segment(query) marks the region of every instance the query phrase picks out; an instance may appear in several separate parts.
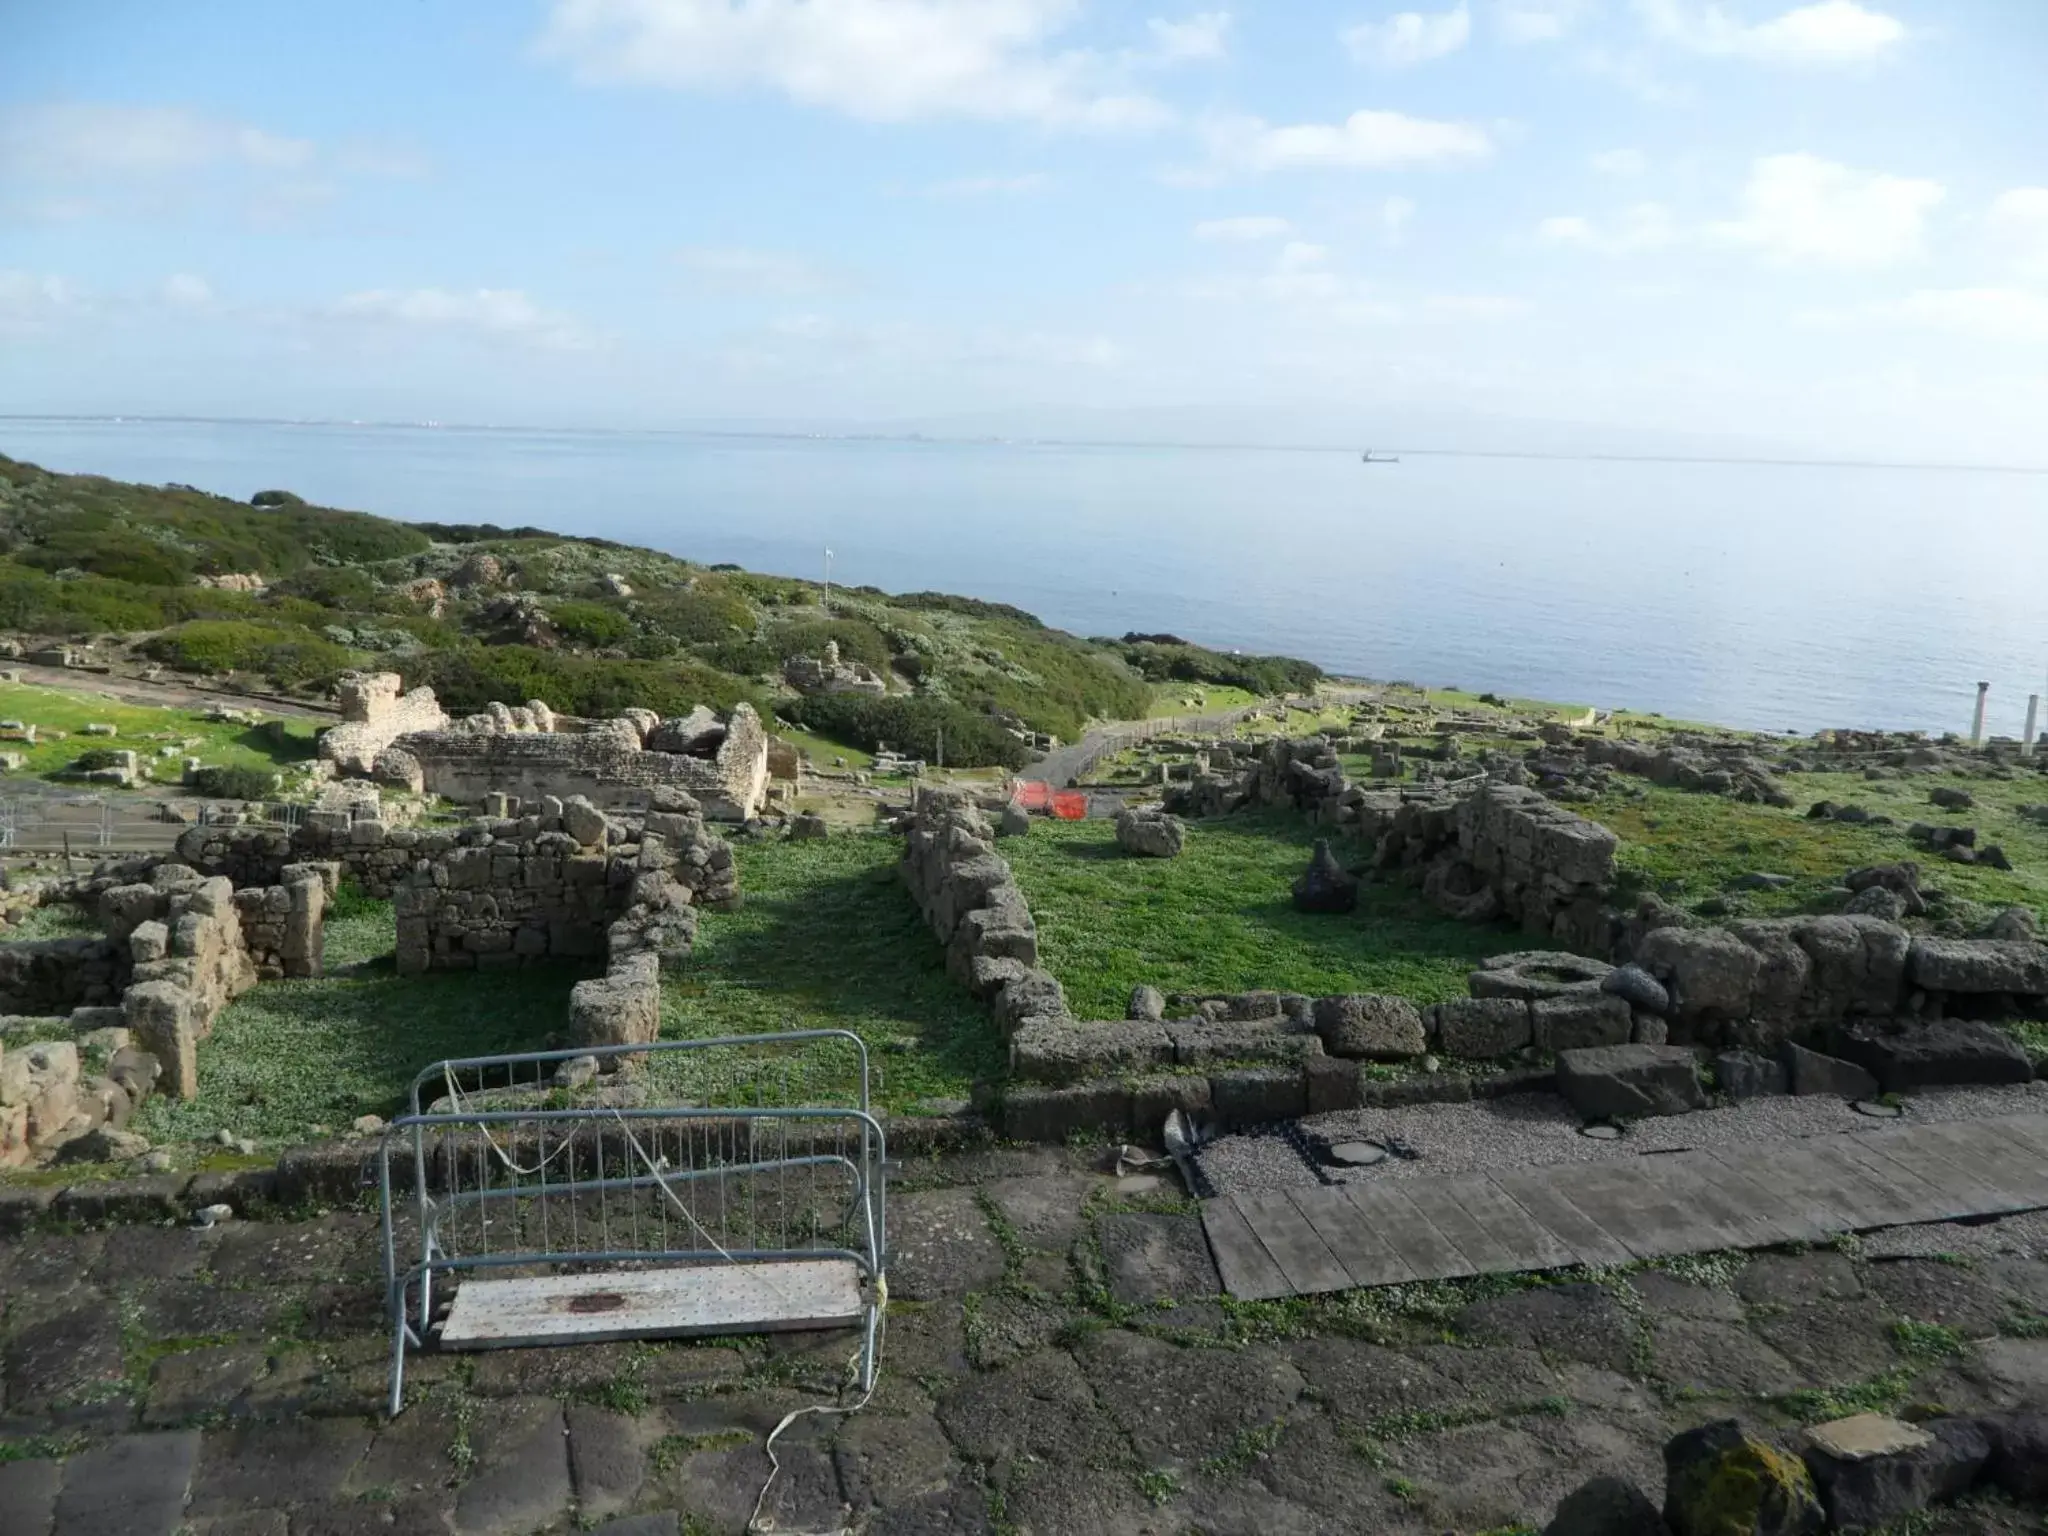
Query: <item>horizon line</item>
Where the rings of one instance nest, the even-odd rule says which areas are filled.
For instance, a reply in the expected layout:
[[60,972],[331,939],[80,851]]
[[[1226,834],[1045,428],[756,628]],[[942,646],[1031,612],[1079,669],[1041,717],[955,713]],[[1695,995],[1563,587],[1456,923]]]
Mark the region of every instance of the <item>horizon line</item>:
[[[329,417],[291,418],[134,413],[0,413],[0,422],[141,423],[507,433],[542,433],[608,436],[660,436],[810,441],[912,442],[943,446],[1019,445],[1053,447],[1167,449],[1240,452],[1353,453],[1360,448],[1325,444],[1286,444],[988,434],[955,436],[906,431],[813,430],[724,427],[621,427],[525,425],[424,420],[368,420]],[[2048,465],[2034,465],[1731,454],[1727,455],[1392,446],[1375,450],[1414,457],[1522,460],[1545,462],[1657,463],[1681,465],[1896,470],[2048,476]]]

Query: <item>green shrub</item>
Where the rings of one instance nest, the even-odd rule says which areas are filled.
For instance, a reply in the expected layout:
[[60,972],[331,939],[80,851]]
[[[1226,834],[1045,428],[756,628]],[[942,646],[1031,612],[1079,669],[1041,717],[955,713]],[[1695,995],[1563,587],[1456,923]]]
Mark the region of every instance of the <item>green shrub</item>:
[[945,761],[949,767],[1021,767],[1031,760],[1031,751],[988,716],[951,701],[924,696],[819,695],[779,706],[794,724],[869,752],[884,744],[909,756],[936,762],[942,737]]
[[549,610],[549,619],[566,639],[594,647],[619,645],[636,633],[631,619],[613,607],[593,601],[566,601],[557,603]]
[[915,610],[950,612],[973,618],[1000,619],[1041,630],[1046,627],[1036,616],[1010,605],[937,592],[915,592],[890,599],[894,606]]
[[84,751],[70,764],[72,771],[85,772],[115,767],[122,761],[120,749],[96,748]]
[[776,623],[770,631],[769,642],[780,661],[799,656],[821,657],[827,643],[836,643],[842,661],[863,663],[879,671],[887,667],[894,648],[876,626],[864,620],[836,618],[828,620],[786,620]]
[[306,630],[231,620],[198,620],[176,626],[151,637],[143,647],[146,654],[168,665],[192,672],[258,671],[286,684],[308,683],[329,678],[352,665],[353,657],[347,649]]
[[755,612],[745,600],[729,592],[701,584],[697,589],[652,592],[636,600],[636,613],[644,627],[673,637],[682,644],[716,644],[730,641],[738,635],[751,634],[755,626]]
[[275,791],[274,775],[270,771],[254,767],[213,765],[196,769],[191,777],[191,787],[204,797],[230,800],[259,801],[268,799]]
[[366,572],[354,566],[311,567],[278,584],[275,590],[281,595],[305,601],[328,609],[360,612],[376,607],[379,594],[377,584]]
[[520,703],[539,697],[560,713],[604,718],[630,707],[650,708],[666,716],[684,714],[700,703],[723,709],[743,700],[759,703],[743,681],[690,661],[656,662],[585,657],[518,645],[467,645],[406,659],[401,668],[407,687],[430,684],[445,707],[453,713],[478,713],[493,701]]
[[269,507],[302,506],[306,504],[303,498],[292,492],[280,489],[267,489],[256,492],[250,499],[250,504],[255,507]]
[[1130,666],[1154,683],[1185,681],[1231,686],[1266,695],[1311,691],[1324,675],[1321,668],[1310,662],[1288,657],[1226,655],[1169,635],[1126,634],[1121,652]]

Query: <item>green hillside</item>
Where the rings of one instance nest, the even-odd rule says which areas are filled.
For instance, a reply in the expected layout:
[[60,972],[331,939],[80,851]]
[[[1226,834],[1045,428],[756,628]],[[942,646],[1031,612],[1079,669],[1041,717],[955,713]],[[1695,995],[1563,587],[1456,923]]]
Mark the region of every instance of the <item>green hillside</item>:
[[[1030,754],[1006,728],[1014,724],[1072,739],[1090,720],[1147,716],[1160,685],[1205,682],[1266,692],[1312,686],[1320,671],[1295,659],[1225,655],[1168,635],[1082,640],[1009,606],[931,592],[891,596],[871,587],[822,589],[817,583],[697,563],[646,549],[526,527],[401,523],[369,514],[316,507],[285,491],[261,491],[248,505],[193,489],[57,474],[0,456],[0,629],[24,639],[90,639],[104,649],[195,676],[255,678],[281,690],[321,693],[345,669],[376,666],[433,686],[453,712],[539,697],[567,712],[597,716],[635,705],[669,713],[745,700],[830,740],[931,756],[942,732],[949,764],[1019,766]],[[827,641],[888,679],[889,695],[800,698],[780,682],[785,659],[819,655]],[[257,577],[260,591],[218,587],[210,578]]]

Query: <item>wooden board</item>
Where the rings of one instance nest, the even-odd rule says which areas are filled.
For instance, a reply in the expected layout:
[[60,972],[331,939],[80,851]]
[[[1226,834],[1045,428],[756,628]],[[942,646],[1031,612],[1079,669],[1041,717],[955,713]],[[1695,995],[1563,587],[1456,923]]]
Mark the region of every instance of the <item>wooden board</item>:
[[1359,1181],[1206,1201],[1203,1220],[1227,1291],[1242,1298],[1261,1298],[1487,1273],[1613,1264],[1728,1248],[1757,1248],[1885,1226],[2048,1208],[2048,1115],[2026,1115],[1932,1124],[1910,1124],[1777,1142],[1508,1170]]
[[864,1313],[858,1265],[847,1259],[771,1263],[738,1263],[625,1271],[588,1272],[515,1279],[468,1278],[461,1282],[438,1340],[442,1348],[464,1350],[631,1339],[834,1328],[858,1324]]

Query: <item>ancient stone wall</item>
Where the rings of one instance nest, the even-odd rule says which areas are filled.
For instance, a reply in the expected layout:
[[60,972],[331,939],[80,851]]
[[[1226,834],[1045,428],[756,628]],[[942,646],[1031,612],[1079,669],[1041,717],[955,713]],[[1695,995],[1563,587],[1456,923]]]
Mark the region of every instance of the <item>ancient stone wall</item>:
[[277,826],[194,826],[180,836],[175,846],[176,858],[205,875],[225,875],[238,890],[284,884],[286,870],[294,865],[332,863],[372,897],[387,898],[415,860],[423,833],[413,828],[391,826],[376,820],[351,820],[345,815],[314,811],[290,831]]
[[235,890],[234,901],[243,943],[259,980],[317,977],[324,972],[324,912],[339,868],[334,865],[295,864],[281,870],[281,884]]
[[0,1013],[15,1015],[65,1015],[82,1006],[100,1006],[116,1002],[129,977],[125,946],[101,937],[85,936],[0,945]]
[[379,755],[403,734],[443,729],[449,720],[429,687],[402,693],[402,681],[398,673],[344,673],[337,686],[342,722],[321,735],[318,753],[344,774],[369,775]]
[[768,777],[768,737],[756,712],[744,703],[712,731],[698,733],[695,751],[652,750],[644,743],[674,741],[664,722],[646,712],[601,723],[548,716],[554,730],[483,729],[466,720],[458,727],[406,735],[392,744],[391,755],[402,754],[417,771],[415,789],[468,803],[494,792],[515,795],[526,801],[580,795],[603,808],[621,809],[646,803],[650,789],[674,789],[697,800],[711,819],[743,821],[759,813]]
[[196,1045],[210,1034],[218,1012],[257,981],[256,969],[244,941],[233,888],[225,877],[204,878],[181,866],[164,864],[156,872],[152,883],[115,886],[102,893],[100,909],[111,939],[126,942],[133,964],[133,982],[121,996],[121,1011],[137,1045],[154,1055],[164,1068],[164,1091],[189,1099],[198,1093]]

